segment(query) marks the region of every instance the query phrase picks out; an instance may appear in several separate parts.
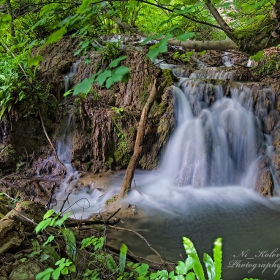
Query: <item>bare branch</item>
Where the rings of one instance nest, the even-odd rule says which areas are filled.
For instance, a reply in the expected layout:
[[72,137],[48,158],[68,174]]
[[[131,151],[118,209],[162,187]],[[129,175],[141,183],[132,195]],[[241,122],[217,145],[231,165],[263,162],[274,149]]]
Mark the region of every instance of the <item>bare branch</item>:
[[206,6],[217,22],[221,28],[228,36],[229,37],[234,40],[234,36],[233,31],[224,20],[221,16],[217,9],[212,5],[210,0],[206,0],[205,3]]

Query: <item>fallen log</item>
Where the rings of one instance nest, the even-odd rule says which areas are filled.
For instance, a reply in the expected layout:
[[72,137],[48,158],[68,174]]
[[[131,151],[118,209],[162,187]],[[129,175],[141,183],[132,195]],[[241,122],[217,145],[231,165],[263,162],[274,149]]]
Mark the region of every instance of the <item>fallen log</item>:
[[29,232],[34,230],[35,226],[41,221],[46,210],[45,210],[44,206],[38,203],[34,202],[26,201],[16,203],[16,207],[6,214],[0,221],[0,254],[1,254],[12,248],[16,248],[22,243],[25,238],[25,232]]

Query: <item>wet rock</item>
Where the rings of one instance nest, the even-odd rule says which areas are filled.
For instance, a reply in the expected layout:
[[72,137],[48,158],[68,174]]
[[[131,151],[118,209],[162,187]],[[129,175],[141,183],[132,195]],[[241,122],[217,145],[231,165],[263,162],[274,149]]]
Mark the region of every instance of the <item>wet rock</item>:
[[268,115],[264,117],[263,121],[264,125],[264,132],[269,135],[274,128],[279,119],[279,112],[275,111],[277,110],[271,110]]
[[37,262],[33,261],[28,261],[18,265],[11,273],[9,277],[9,280],[20,280],[18,279],[25,280],[34,280],[36,279],[36,275],[41,272],[41,269]]
[[15,248],[19,246],[25,238],[23,226],[19,223],[11,219],[3,219],[1,220],[0,221],[0,254],[1,254],[12,248]]
[[280,170],[280,147],[277,147],[274,151],[272,158],[272,163],[274,167],[276,170]]
[[269,164],[269,160],[268,156],[263,156],[259,159],[258,164],[258,170],[264,169],[268,167],[270,163]]
[[276,124],[274,129],[271,134],[272,140],[272,144],[276,150],[277,149],[280,148],[280,123],[278,120],[277,124]]
[[269,197],[273,196],[273,188],[274,190],[273,180],[271,172],[268,168],[263,168],[265,169],[260,170],[257,176],[256,185],[256,186],[255,190],[261,194]]
[[0,197],[0,219],[2,219],[10,210],[9,211],[8,207],[10,203],[10,201],[6,196],[2,195]]

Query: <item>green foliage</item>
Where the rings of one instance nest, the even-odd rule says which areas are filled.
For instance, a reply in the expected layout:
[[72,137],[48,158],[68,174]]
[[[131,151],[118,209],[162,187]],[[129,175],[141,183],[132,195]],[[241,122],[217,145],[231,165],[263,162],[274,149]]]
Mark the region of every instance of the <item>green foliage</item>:
[[[221,280],[222,274],[222,238],[215,239],[213,253],[213,260],[208,254],[204,253],[203,258],[203,262],[205,266],[205,271],[203,268],[202,263],[194,246],[190,239],[183,237],[183,244],[187,257],[185,261],[179,261],[177,265],[173,271],[168,271],[165,269],[151,272],[149,265],[144,263],[127,263],[127,255],[128,249],[126,245],[122,244],[118,258],[106,252],[105,243],[105,237],[100,237],[92,236],[82,239],[79,247],[76,243],[76,239],[72,231],[65,227],[62,222],[59,226],[60,230],[57,236],[50,235],[42,246],[37,240],[32,239],[33,251],[28,257],[40,256],[40,261],[48,263],[48,268],[36,275],[36,280],[79,279],[87,280],[98,279],[107,279],[110,274],[110,279],[125,280],[131,279],[146,280],[182,280]],[[66,257],[60,257],[56,252],[57,246],[55,240],[59,238],[62,235],[61,241],[64,240]],[[53,210],[49,210],[44,216],[43,221],[53,219],[54,221],[51,227],[57,227],[58,218]],[[79,262],[77,256],[90,255],[84,266],[77,267],[77,262]],[[251,278],[249,279],[245,278],[244,280],[257,280]],[[206,270],[207,276],[204,275]]]

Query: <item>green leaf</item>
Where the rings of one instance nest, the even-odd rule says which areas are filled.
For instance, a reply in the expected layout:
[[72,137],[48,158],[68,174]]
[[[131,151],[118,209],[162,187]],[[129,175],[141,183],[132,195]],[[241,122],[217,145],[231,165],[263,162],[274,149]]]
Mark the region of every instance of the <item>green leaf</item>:
[[78,9],[76,13],[84,13],[85,11],[93,1],[94,0],[83,0],[82,4],[81,5]]
[[205,280],[205,277],[203,269],[199,258],[196,250],[193,244],[189,238],[183,237],[183,242],[186,253],[188,256],[195,260],[195,263],[193,269],[195,273],[198,280]]
[[67,220],[70,215],[70,213],[65,213],[67,214],[63,215],[63,217],[59,219],[56,221],[55,220],[54,226],[56,226],[61,227],[66,220]]
[[80,93],[84,93],[86,94],[90,91],[92,84],[94,81],[95,80],[91,77],[89,78],[87,78],[83,80],[83,81],[78,84],[74,86],[73,91],[74,89],[73,94],[74,96],[80,94]]
[[75,262],[76,260],[77,255],[76,246],[76,240],[73,232],[67,228],[66,228],[62,230],[62,232],[66,245],[66,251],[69,258]]
[[127,248],[128,249],[126,245],[124,244],[123,243],[120,249],[119,264],[119,275],[121,275],[124,273],[124,269],[126,264]]
[[97,78],[94,80],[99,83],[100,86],[102,86],[108,77],[111,77],[112,73],[110,70],[105,70],[103,73],[99,74]]
[[118,58],[113,60],[109,65],[110,68],[118,66],[119,62],[125,59],[126,59],[127,56],[125,55],[126,56],[122,56]]
[[64,97],[69,95],[72,94],[74,90],[72,89],[71,89],[67,91],[63,94]]
[[123,77],[125,75],[129,73],[130,69],[128,67],[124,66],[119,66],[121,67],[116,68],[114,71],[112,76],[114,77],[114,81],[121,81],[121,78],[118,77]]
[[28,65],[29,67],[34,66],[38,66],[39,62],[41,62],[43,59],[43,57],[39,55],[38,56],[32,57],[31,56],[28,60]]
[[60,267],[58,267],[53,271],[52,276],[52,277],[54,280],[58,280],[60,275],[61,271]]
[[[205,264],[206,269],[207,271],[208,279],[214,279],[212,280],[216,279],[215,276],[215,266],[214,262],[210,256],[206,253],[204,253],[203,257],[203,261]],[[220,280],[220,278],[218,279]]]
[[46,44],[50,44],[58,41],[62,38],[64,34],[66,34],[67,31],[65,26],[62,27],[53,33],[49,36],[46,42]]
[[256,61],[256,62],[260,61],[260,60],[265,58],[264,55],[264,51],[259,51],[258,53],[252,56],[250,56],[250,59]]
[[51,220],[47,219],[49,220],[47,220],[42,221],[36,226],[35,231],[37,235],[39,232],[43,230],[51,224]]
[[111,87],[114,83],[115,82],[113,77],[109,77],[106,81],[106,87],[107,89]]
[[178,40],[182,41],[186,41],[186,40],[191,38],[194,37],[195,33],[191,32],[186,33],[182,34],[181,34],[178,36],[177,37]]
[[54,240],[54,236],[52,235],[50,235],[47,240],[43,243],[43,246],[47,246],[46,245]]
[[51,268],[48,268],[42,272],[40,272],[40,273],[36,275],[36,280],[49,280],[51,276],[51,273],[55,270]]
[[155,49],[150,49],[150,50],[146,56],[152,60],[153,61],[160,53],[159,49],[157,48],[153,48]]
[[185,275],[187,272],[188,271],[186,267],[184,262],[180,261],[179,261],[176,267],[176,273],[179,275]]
[[185,279],[188,280],[195,280],[195,274],[193,272],[189,272],[191,273],[188,273]]
[[137,271],[139,275],[140,276],[144,276],[148,274],[149,265],[147,264],[141,264],[140,266],[135,269],[135,271]]
[[167,47],[168,41],[171,37],[172,39],[172,34],[169,34],[164,38],[157,44],[151,47],[150,50],[146,56],[152,60],[153,60],[161,53],[162,53],[166,52],[168,48]]
[[44,220],[48,218],[54,214],[56,212],[52,209],[51,209],[47,211],[43,217],[43,221]]
[[215,266],[215,280],[220,280],[222,271],[222,238],[217,238],[214,243],[213,255]]

